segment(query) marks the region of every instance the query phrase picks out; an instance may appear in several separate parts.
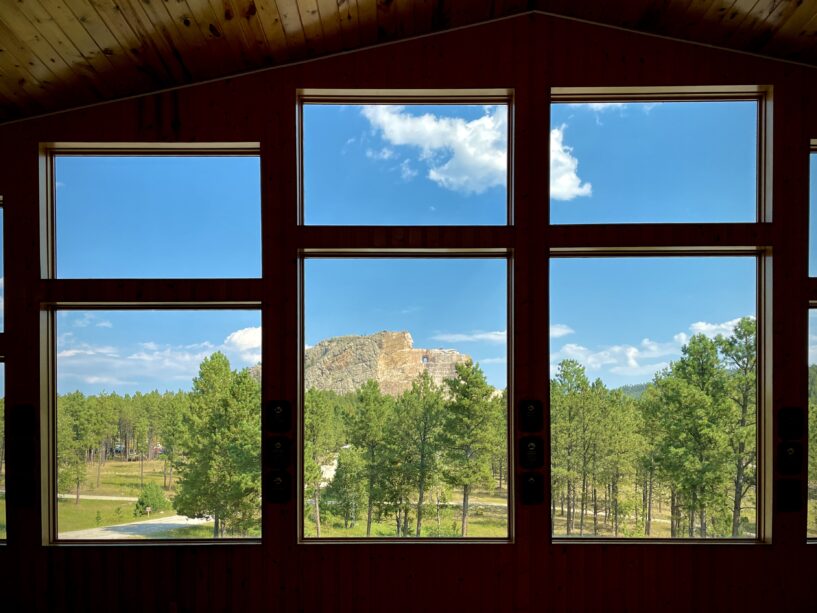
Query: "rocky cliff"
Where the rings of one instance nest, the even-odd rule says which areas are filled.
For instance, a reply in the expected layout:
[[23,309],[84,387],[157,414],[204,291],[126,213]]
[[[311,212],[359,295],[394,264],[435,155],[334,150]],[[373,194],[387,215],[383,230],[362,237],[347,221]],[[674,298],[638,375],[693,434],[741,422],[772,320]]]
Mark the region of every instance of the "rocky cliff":
[[409,332],[395,332],[384,331],[368,336],[346,336],[327,339],[305,350],[304,363],[305,389],[315,388],[344,393],[353,392],[368,380],[372,379],[378,382],[382,391],[387,394],[397,395],[410,388],[412,382],[423,370],[427,370],[436,384],[441,384],[443,379],[455,377],[455,364],[466,361],[471,357],[449,349],[422,349],[413,347],[413,340]]

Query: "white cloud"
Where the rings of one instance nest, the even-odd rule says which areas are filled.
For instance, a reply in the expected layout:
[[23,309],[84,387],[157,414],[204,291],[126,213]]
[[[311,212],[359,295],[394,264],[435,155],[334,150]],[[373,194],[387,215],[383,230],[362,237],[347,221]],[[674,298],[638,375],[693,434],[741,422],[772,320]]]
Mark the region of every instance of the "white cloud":
[[112,328],[113,324],[109,321],[105,320],[103,320],[96,323],[96,327],[103,328]]
[[366,157],[370,159],[381,160],[387,160],[392,159],[395,155],[394,151],[386,147],[385,147],[377,151],[370,149],[366,149]]
[[559,350],[551,354],[551,362],[555,364],[564,359],[573,359],[579,361],[590,371],[608,370],[612,373],[623,376],[650,376],[668,365],[668,361],[659,359],[679,355],[682,347],[676,338],[670,342],[658,342],[645,337],[638,345],[620,344],[591,349],[575,343],[568,343]]
[[490,332],[477,331],[470,333],[442,333],[430,337],[434,340],[450,343],[467,342],[481,342],[502,343],[506,343],[506,330],[500,331],[488,331]]
[[401,178],[405,181],[410,181],[418,175],[418,171],[414,169],[411,165],[410,161],[406,159],[402,161],[399,167],[400,168]]
[[261,345],[262,341],[261,326],[256,327],[250,327],[238,330],[228,335],[224,342],[224,348],[228,353],[233,352],[238,353],[243,361],[255,364],[261,361]]
[[586,108],[596,112],[602,112],[610,110],[622,110],[626,107],[624,103],[616,102],[601,103],[597,102],[592,102],[588,103],[571,103],[570,106],[580,108]]
[[592,187],[590,183],[581,181],[577,173],[578,167],[578,160],[572,155],[572,149],[564,144],[564,131],[567,126],[563,125],[557,128],[553,128],[550,133],[550,196],[557,200],[571,200],[577,197],[592,195]]
[[551,324],[549,332],[549,336],[552,338],[558,338],[572,334],[576,331],[564,324]]
[[454,117],[443,117],[428,113],[418,116],[407,113],[404,106],[386,105],[370,105],[362,107],[362,114],[387,142],[394,146],[412,146],[420,149],[419,159],[428,165],[427,178],[444,188],[466,194],[481,193],[490,188],[505,185],[507,172],[507,133],[508,127],[507,106],[486,106],[483,116],[470,121]]
[[730,335],[741,318],[736,318],[725,322],[717,323],[712,323],[701,321],[696,322],[690,325],[690,330],[694,334],[703,334],[710,338],[714,338],[719,334]]

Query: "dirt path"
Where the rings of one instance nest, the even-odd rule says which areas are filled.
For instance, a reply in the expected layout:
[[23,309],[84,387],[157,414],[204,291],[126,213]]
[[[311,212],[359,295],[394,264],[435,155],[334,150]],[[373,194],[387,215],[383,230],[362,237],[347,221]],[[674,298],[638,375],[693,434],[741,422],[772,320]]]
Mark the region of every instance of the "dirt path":
[[152,538],[158,534],[177,528],[207,523],[211,520],[189,518],[185,516],[177,515],[124,524],[59,533],[59,540],[111,540]]

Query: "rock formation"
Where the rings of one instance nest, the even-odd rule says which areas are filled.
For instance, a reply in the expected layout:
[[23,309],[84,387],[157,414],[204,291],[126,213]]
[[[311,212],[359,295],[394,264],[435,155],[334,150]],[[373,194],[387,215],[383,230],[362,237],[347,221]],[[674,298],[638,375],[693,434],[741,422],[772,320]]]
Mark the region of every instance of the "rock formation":
[[422,349],[413,347],[413,340],[409,332],[395,332],[383,331],[369,336],[346,336],[327,339],[305,350],[304,363],[305,389],[315,388],[343,393],[353,392],[363,385],[366,381],[372,379],[378,382],[382,391],[390,395],[397,395],[410,388],[413,380],[424,370],[428,371],[435,383],[442,384],[443,379],[455,377],[455,365],[471,358],[452,349]]

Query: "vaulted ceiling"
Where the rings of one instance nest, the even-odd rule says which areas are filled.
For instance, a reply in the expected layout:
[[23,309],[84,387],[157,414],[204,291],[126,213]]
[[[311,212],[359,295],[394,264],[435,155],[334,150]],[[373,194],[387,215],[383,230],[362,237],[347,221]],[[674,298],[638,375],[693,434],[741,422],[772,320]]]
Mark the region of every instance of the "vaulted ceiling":
[[478,23],[533,10],[817,65],[817,0],[299,0],[0,0],[0,122],[288,63]]

